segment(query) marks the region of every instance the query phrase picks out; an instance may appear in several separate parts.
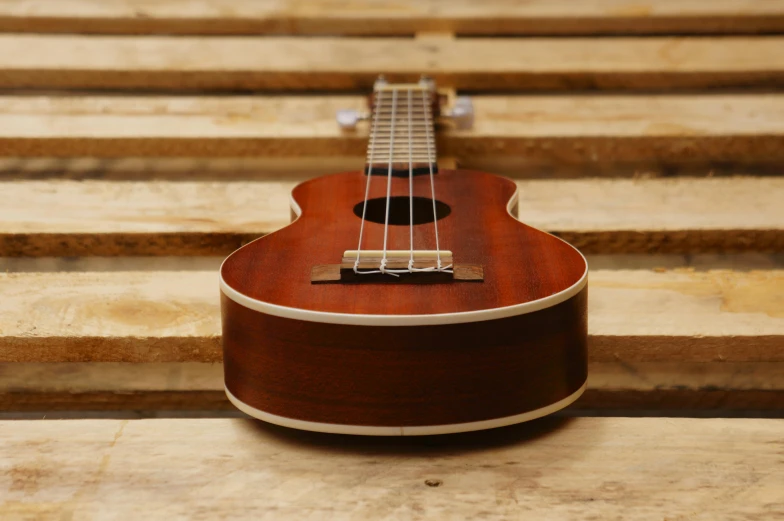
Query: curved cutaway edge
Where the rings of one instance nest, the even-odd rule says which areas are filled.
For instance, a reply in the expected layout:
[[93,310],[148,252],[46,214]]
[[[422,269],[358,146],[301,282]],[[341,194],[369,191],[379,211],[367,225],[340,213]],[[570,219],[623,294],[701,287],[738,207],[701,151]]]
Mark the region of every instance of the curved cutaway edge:
[[235,396],[225,386],[225,392],[231,403],[241,411],[257,419],[273,424],[296,429],[324,433],[375,436],[416,436],[450,434],[491,429],[525,422],[540,418],[558,411],[572,404],[583,394],[587,385],[587,380],[579,389],[570,395],[554,403],[544,407],[516,415],[499,418],[466,423],[422,426],[373,426],[337,424],[306,421],[277,415],[266,412],[248,405]]
[[[573,246],[559,237],[537,229],[566,244],[580,255],[585,265],[585,271],[576,283],[562,291],[535,301],[498,308],[463,312],[421,315],[384,315],[337,313],[308,310],[283,306],[251,298],[237,291],[227,284],[222,276],[223,265],[230,256],[223,260],[219,272],[219,283],[222,293],[228,298],[238,304],[252,310],[279,317],[312,322],[351,325],[374,326],[396,326],[443,325],[493,320],[535,312],[560,304],[578,294],[587,285],[588,271],[588,264],[583,254]],[[516,188],[507,205],[507,213],[516,221],[521,222],[511,212],[517,203],[519,189]],[[290,196],[291,209],[298,219],[302,214],[302,210],[294,198],[292,189]],[[263,236],[255,240],[263,240]]]

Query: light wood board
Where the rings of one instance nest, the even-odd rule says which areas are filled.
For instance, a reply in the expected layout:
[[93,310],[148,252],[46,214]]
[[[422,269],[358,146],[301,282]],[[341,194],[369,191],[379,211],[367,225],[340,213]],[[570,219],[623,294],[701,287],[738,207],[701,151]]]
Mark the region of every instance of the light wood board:
[[8,421],[0,423],[0,495],[0,514],[5,520],[122,519],[165,520],[203,518],[248,519],[371,519],[410,520],[441,519],[548,519],[556,521],[588,518],[640,520],[691,519],[702,521],[776,519],[784,512],[784,479],[780,459],[784,421],[756,419],[551,418],[504,429],[435,439],[361,438],[298,432],[241,419],[149,420]]
[[[0,362],[216,362],[221,360],[217,273],[213,271],[172,271],[57,273],[0,273],[0,290],[4,297],[0,302]],[[590,361],[595,362],[783,362],[784,311],[784,272],[777,270],[741,272],[722,270],[700,272],[684,269],[652,271],[642,270],[600,270],[589,273],[589,311]]]
[[412,39],[390,38],[204,37],[33,35],[0,35],[0,88],[78,88],[195,90],[368,89],[381,72],[391,80],[416,80],[421,74],[429,74],[443,87],[480,90],[495,89],[566,90],[581,89],[621,89],[644,90],[678,88],[779,87],[784,85],[784,36],[737,37],[563,38],[436,38]]
[[587,34],[725,33],[730,34],[781,31],[784,27],[784,4],[779,0],[725,0],[713,2],[672,0],[596,0],[575,2],[566,0],[535,0],[524,2],[509,0],[453,0],[446,4],[438,0],[399,0],[393,3],[368,1],[336,2],[313,0],[279,0],[271,3],[252,0],[209,0],[197,2],[186,0],[167,0],[152,2],[145,0],[4,0],[0,2],[0,31],[124,34],[164,33],[169,34],[337,34],[358,35],[411,34],[423,31],[449,31],[464,34]]
[[[352,156],[362,165],[367,141],[367,125],[361,124],[356,132],[342,132],[334,120],[337,111],[344,108],[363,109],[367,100],[360,96],[98,96],[94,95],[22,96],[0,96],[0,157],[62,157],[129,158],[137,157],[266,158],[285,160],[308,158],[316,160]],[[649,95],[610,95],[474,96],[475,127],[468,131],[439,131],[438,150],[442,156],[454,156],[463,167],[512,156],[530,164],[587,166],[612,162],[781,162],[784,158],[784,94]],[[280,170],[280,166],[270,165],[268,171]],[[199,162],[190,162],[197,171]]]
[[[88,362],[21,363],[0,363],[0,391],[5,392],[70,392],[79,393],[110,390],[115,392],[154,391],[223,391],[223,369],[221,363],[181,362],[148,363]],[[713,387],[717,389],[784,391],[784,362],[653,362],[620,360],[612,362],[590,362],[589,387],[593,389],[633,389],[643,391],[684,388],[692,390]]]
[[[289,194],[295,183],[286,181],[242,182],[178,182],[58,181],[0,181],[0,256],[186,255],[223,255],[254,238],[277,229],[289,222]],[[557,234],[587,253],[613,253],[767,251],[784,250],[784,179],[773,177],[716,178],[539,180],[519,181],[519,219],[528,224]]]

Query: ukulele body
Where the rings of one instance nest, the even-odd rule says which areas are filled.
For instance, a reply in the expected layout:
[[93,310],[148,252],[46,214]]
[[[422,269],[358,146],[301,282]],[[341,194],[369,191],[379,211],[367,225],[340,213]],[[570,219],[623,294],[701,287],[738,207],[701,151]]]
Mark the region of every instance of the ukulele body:
[[[291,225],[242,247],[226,259],[220,272],[225,382],[228,398],[246,414],[274,423],[314,431],[376,435],[409,435],[449,433],[503,426],[543,416],[569,405],[583,393],[587,376],[587,263],[578,251],[560,239],[520,223],[511,214],[517,201],[516,184],[504,178],[477,171],[441,171],[434,177],[438,209],[438,244],[442,250],[452,250],[455,263],[482,266],[483,282],[456,281],[417,284],[404,282],[312,284],[310,276],[313,266],[339,263],[344,251],[358,246],[361,210],[367,178],[362,171],[321,177],[300,184],[292,191],[292,210],[298,217]],[[390,223],[387,234],[388,250],[409,250],[412,229],[416,249],[435,249],[430,177],[425,175],[390,179]],[[372,176],[361,250],[382,250],[386,216],[373,205],[373,199],[387,199],[387,176]],[[424,206],[413,205],[415,226],[409,226],[409,189],[428,203],[430,223]]]

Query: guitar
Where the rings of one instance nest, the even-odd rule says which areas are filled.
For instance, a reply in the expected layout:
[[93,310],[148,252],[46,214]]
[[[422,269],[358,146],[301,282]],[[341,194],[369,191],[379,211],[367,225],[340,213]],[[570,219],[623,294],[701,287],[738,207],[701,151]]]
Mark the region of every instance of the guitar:
[[[365,170],[313,178],[292,189],[293,223],[244,246],[226,258],[220,270],[225,386],[229,401],[247,414],[272,423],[312,431],[372,435],[430,435],[492,428],[534,419],[568,406],[584,392],[587,375],[587,263],[578,250],[562,240],[516,220],[517,184],[505,178],[477,171],[439,169],[436,160],[435,121],[439,116],[440,98],[430,79],[413,84],[389,84],[381,78],[375,83],[371,100],[369,139]],[[350,126],[358,116],[344,113],[339,119]]]

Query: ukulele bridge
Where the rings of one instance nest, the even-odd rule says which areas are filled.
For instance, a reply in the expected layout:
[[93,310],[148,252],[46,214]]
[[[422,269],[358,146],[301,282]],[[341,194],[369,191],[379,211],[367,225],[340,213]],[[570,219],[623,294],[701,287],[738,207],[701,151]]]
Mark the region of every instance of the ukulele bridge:
[[470,281],[479,282],[483,281],[483,270],[481,266],[462,264],[453,264],[452,252],[447,250],[389,250],[385,252],[380,250],[369,250],[363,251],[349,250],[344,253],[340,264],[316,265],[311,269],[311,283],[443,283],[459,281]]

